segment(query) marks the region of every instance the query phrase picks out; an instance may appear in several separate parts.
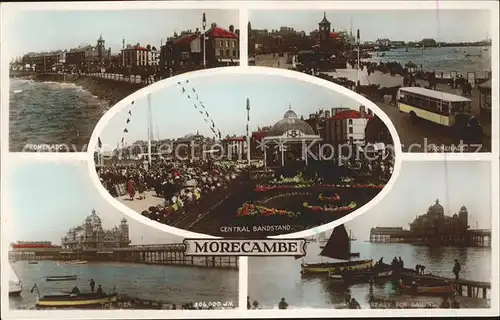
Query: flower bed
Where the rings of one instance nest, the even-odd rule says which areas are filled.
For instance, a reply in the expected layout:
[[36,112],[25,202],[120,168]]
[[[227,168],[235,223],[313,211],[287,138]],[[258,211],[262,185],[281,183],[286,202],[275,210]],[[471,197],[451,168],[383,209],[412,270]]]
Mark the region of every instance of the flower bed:
[[351,201],[348,205],[336,207],[311,206],[306,202],[304,203],[304,207],[310,209],[314,212],[335,212],[352,210],[356,208],[357,206],[356,202]]
[[333,196],[330,197],[326,197],[322,195],[324,194],[319,194],[318,199],[322,201],[329,201],[333,202],[334,201],[338,201],[340,200],[340,196],[339,195],[335,193]]
[[299,184],[295,185],[259,185],[253,190],[256,192],[265,192],[271,190],[287,190],[292,189],[307,188],[317,186],[315,187],[330,188],[332,189],[337,188],[355,188],[378,189],[382,189],[386,186],[383,184],[315,184],[317,185],[311,184]]
[[286,193],[281,193],[264,199],[257,202],[262,204],[275,199],[288,197],[299,196],[309,196],[313,195],[309,192],[288,192]]
[[237,214],[239,216],[279,216],[296,217],[302,214],[299,212],[294,212],[283,210],[265,207],[252,204],[245,203],[243,206],[238,209]]

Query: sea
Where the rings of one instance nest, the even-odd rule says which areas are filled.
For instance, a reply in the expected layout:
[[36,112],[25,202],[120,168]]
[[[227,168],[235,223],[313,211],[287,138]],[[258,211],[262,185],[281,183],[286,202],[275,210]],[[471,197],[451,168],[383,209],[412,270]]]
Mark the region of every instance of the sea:
[[[10,101],[9,105],[10,117],[10,150],[15,152],[28,151],[35,151],[31,145],[67,145],[70,152],[78,152],[85,151],[94,128],[98,121],[109,108],[109,103],[102,101],[96,96],[73,83],[41,82],[19,79],[10,79]],[[68,151],[63,147],[56,150],[60,152]]]
[[[80,151],[88,144],[92,132],[99,119],[109,108],[109,104],[103,101],[77,85],[69,83],[43,82],[36,82],[29,80],[10,79],[10,151],[32,151],[25,145],[36,144],[42,144],[55,145],[62,144],[70,146],[70,151]],[[475,47],[461,47],[457,48],[427,48],[423,49],[411,48],[406,52],[404,48],[383,52],[384,57],[374,55],[370,60],[375,61],[390,62],[394,61],[399,62],[403,65],[410,61],[420,66],[425,70],[432,70],[449,74],[453,69],[466,76],[466,72],[477,71],[476,78],[486,77],[488,71],[491,71],[491,48]]]
[[491,56],[491,47],[437,47],[435,48],[408,48],[408,53],[404,48],[398,49],[394,49],[384,52],[375,52],[368,61],[381,62],[397,62],[404,66],[407,62],[412,62],[426,71],[434,71],[437,73],[443,72],[444,76],[449,75],[452,71],[456,71],[466,77],[467,72],[476,72],[476,78],[482,76],[486,77],[488,72],[491,72],[492,65]]
[[[97,285],[101,284],[104,292],[111,292],[114,287],[118,294],[143,299],[149,299],[179,306],[186,303],[232,302],[235,308],[238,304],[238,270],[158,265],[149,265],[130,263],[100,262],[91,262],[87,264],[73,265],[58,265],[56,261],[40,261],[36,264],[30,264],[25,259],[10,263],[22,283],[23,289],[20,297],[9,297],[10,309],[18,309],[33,308],[36,303],[36,293],[29,293],[33,286],[37,284],[41,296],[71,290],[76,284],[81,292],[90,292],[89,282],[92,277]],[[74,281],[47,282],[44,277],[56,275],[77,275],[78,279]]]
[[[317,242],[307,244],[307,254],[304,260],[287,257],[250,257],[248,269],[248,294],[251,302],[257,301],[261,309],[276,308],[281,298],[285,298],[290,308],[335,308],[344,304],[344,294],[347,288],[360,304],[362,308],[369,308],[369,296],[370,288],[368,284],[357,284],[349,286],[320,277],[301,277],[300,270],[301,263],[328,262],[337,261],[319,256],[321,250]],[[452,269],[454,264],[454,260],[458,259],[462,266],[460,277],[464,279],[491,282],[491,248],[470,248],[447,247],[432,248],[425,246],[417,246],[406,244],[379,244],[360,241],[353,241],[351,251],[360,253],[360,259],[373,259],[376,263],[382,256],[385,263],[390,263],[394,257],[401,257],[406,268],[413,268],[418,264],[426,266],[425,272],[448,277],[453,277]],[[390,281],[377,281],[373,287],[373,295],[377,297],[390,298],[397,294]],[[429,297],[418,297],[419,300],[428,301]],[[441,302],[432,300],[435,303]]]

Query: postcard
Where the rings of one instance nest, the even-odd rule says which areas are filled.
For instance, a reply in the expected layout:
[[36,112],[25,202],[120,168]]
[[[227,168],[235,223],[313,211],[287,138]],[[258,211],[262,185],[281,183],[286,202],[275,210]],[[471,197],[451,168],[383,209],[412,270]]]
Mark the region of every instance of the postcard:
[[14,2],[1,5],[0,100],[1,285],[2,317],[6,319],[52,319],[297,318],[430,316],[499,316],[499,205],[498,2],[486,1],[103,1],[99,2]]

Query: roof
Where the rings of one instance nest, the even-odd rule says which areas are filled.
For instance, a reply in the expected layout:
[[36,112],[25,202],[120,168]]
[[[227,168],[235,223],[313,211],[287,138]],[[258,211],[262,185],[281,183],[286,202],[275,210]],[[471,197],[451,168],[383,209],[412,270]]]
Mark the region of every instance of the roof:
[[144,47],[135,45],[136,46],[132,46],[124,48],[123,50],[133,50],[144,51],[148,51],[148,49]]
[[335,39],[339,37],[339,33],[335,32],[331,32],[329,36],[330,38]]
[[207,31],[206,34],[208,36],[214,38],[230,38],[237,39],[238,37],[238,35],[234,33],[220,27],[215,26]]
[[258,132],[253,132],[252,134],[252,138],[255,139],[261,139],[269,135],[270,133],[270,131],[256,131]]
[[277,136],[282,135],[291,130],[297,130],[301,131],[304,135],[315,135],[315,133],[311,126],[305,121],[298,118],[295,112],[290,109],[285,114],[282,120],[278,121],[271,129],[271,134]]
[[[363,118],[363,117],[359,111],[353,110],[345,110],[347,111],[342,111],[333,116],[328,119],[335,120],[352,119]],[[364,118],[368,118],[369,119],[374,117],[372,116],[366,115]]]
[[466,102],[471,101],[470,99],[457,95],[449,93],[428,89],[421,87],[403,87],[399,90],[405,92],[417,94],[437,99],[442,100],[453,102]]
[[174,44],[180,45],[183,44],[189,44],[195,39],[199,36],[195,34],[192,34],[188,35],[182,36],[174,41]]
[[491,89],[491,80],[492,79],[488,80],[487,81],[482,83],[477,86],[480,88]]

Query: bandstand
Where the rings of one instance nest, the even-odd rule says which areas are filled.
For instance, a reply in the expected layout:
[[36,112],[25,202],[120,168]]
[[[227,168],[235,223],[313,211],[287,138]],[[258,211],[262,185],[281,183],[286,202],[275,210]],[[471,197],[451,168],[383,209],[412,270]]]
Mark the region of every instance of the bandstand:
[[287,162],[294,161],[305,161],[306,166],[308,161],[309,153],[304,151],[310,146],[311,153],[318,155],[318,143],[322,140],[320,136],[316,134],[311,126],[303,120],[299,119],[296,113],[290,108],[284,115],[283,119],[279,120],[271,129],[269,135],[263,138],[263,143],[265,147],[263,151],[264,161],[265,165],[271,167],[284,167]]

